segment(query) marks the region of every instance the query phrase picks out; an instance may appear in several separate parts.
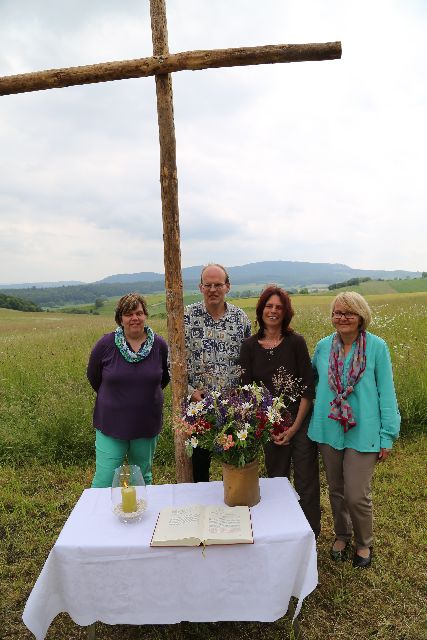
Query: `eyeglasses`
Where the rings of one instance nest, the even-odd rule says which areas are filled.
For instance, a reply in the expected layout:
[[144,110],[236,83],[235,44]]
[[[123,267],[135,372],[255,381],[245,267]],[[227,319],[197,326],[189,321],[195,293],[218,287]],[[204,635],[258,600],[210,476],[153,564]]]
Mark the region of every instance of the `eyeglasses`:
[[217,291],[226,286],[226,283],[220,283],[206,284],[202,283],[201,285],[203,289],[207,291],[213,289],[216,291]]
[[342,318],[347,319],[345,320],[353,319],[358,315],[352,312],[347,312],[335,311],[333,312],[332,313],[332,317],[337,319]]

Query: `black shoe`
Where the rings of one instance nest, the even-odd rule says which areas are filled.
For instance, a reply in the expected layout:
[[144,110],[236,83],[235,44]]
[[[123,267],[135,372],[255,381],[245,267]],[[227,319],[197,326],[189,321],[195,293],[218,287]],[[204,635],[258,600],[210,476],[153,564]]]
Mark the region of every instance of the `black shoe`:
[[372,547],[370,547],[369,550],[369,556],[365,558],[357,554],[357,550],[355,553],[353,559],[353,567],[358,568],[366,568],[370,567],[372,560]]
[[330,557],[334,562],[344,561],[348,558],[351,547],[351,545],[350,541],[347,541],[343,550],[334,550],[333,545],[330,551]]

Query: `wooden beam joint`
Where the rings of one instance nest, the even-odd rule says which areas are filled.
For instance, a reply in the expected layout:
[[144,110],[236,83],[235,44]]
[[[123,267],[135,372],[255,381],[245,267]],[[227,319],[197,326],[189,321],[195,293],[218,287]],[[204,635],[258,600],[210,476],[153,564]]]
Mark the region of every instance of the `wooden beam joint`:
[[0,96],[42,90],[87,84],[167,74],[187,70],[200,70],[212,68],[310,61],[331,60],[341,58],[341,42],[326,43],[268,45],[256,47],[244,47],[225,49],[192,51],[175,54],[155,55],[151,57],[132,60],[109,62],[91,65],[49,70],[9,76],[0,77]]

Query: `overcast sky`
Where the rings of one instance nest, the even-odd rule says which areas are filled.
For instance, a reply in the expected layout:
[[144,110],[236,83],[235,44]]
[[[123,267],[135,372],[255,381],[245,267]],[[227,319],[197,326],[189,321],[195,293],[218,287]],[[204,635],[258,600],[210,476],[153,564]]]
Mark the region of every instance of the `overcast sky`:
[[[173,80],[183,267],[214,261],[230,266],[265,260],[288,260],[344,263],[354,268],[427,270],[426,240],[427,200],[426,158],[427,142],[427,2],[418,0],[167,0],[170,51],[290,43],[342,41],[342,60],[174,73]],[[154,78],[144,78],[0,97],[0,283],[70,280],[95,281],[113,273],[164,272],[159,175],[159,152]],[[0,75],[152,56],[149,0],[0,0]]]

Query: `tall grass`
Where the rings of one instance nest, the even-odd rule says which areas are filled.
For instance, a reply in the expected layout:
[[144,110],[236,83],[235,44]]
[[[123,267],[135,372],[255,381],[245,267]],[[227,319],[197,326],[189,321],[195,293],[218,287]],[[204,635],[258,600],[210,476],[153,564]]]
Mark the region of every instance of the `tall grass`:
[[[292,627],[288,616],[269,624],[232,622],[224,623],[133,626],[97,624],[97,637],[109,640],[145,638],[149,640],[206,640],[258,638],[262,640],[290,639],[309,640],[369,640],[427,640],[425,533],[425,466],[427,440],[421,431],[427,423],[427,307],[427,294],[403,294],[369,297],[375,315],[372,330],[388,342],[392,357],[399,403],[404,420],[403,433],[388,461],[379,465],[374,478],[374,522],[376,538],[373,568],[368,571],[354,571],[350,562],[337,565],[329,560],[328,552],[333,536],[332,521],[324,476],[322,472],[322,533],[318,541],[319,586],[305,601],[296,626]],[[92,413],[94,396],[84,374],[91,347],[100,336],[114,328],[112,305],[109,314],[97,316],[73,316],[55,313],[31,314],[0,310],[0,589],[0,638],[30,640],[32,636],[23,624],[21,618],[23,607],[49,551],[82,490],[90,485],[94,464]],[[306,337],[311,353],[318,339],[332,331],[329,318],[330,296],[300,296],[293,299],[296,312],[293,326]],[[167,390],[165,408],[165,425],[156,455],[154,473],[155,483],[174,482],[173,441],[169,424],[170,394]],[[47,640],[84,640],[87,630],[74,624],[66,614],[60,614],[49,629]],[[153,313],[150,323],[157,332],[166,336],[166,321]],[[255,300],[240,300],[253,320]],[[162,314],[162,299],[155,299],[152,311],[157,307]],[[213,478],[220,479],[220,470],[213,464]]]
[[[427,640],[427,614],[425,603],[427,576],[425,525],[425,461],[427,454],[427,438],[415,433],[412,438],[398,441],[395,451],[385,464],[378,465],[374,478],[374,506],[375,552],[372,569],[366,571],[353,569],[350,561],[338,565],[329,559],[329,548],[333,539],[332,521],[324,478],[322,473],[322,532],[317,544],[319,584],[313,593],[305,600],[296,625],[291,628],[291,618],[286,616],[272,623],[228,622],[141,626],[96,624],[99,640],[248,640],[253,638],[267,640]],[[24,467],[5,467],[0,475],[0,637],[4,640],[35,640],[24,626],[21,617],[25,603],[47,556],[71,510],[85,487],[89,486],[93,470],[92,466],[63,466],[58,464],[42,465],[35,464]],[[86,640],[86,629],[73,623],[68,614],[59,614],[51,625],[46,640]],[[156,471],[156,483],[172,482],[173,469],[159,464]]]
[[[94,435],[91,424],[94,395],[86,379],[86,366],[91,348],[100,336],[114,328],[112,304],[110,314],[97,316],[51,313],[37,314],[0,310],[0,463],[22,464],[31,459],[41,462],[59,462],[63,464],[82,464],[92,460]],[[371,330],[387,340],[393,360],[395,380],[405,430],[427,424],[427,293],[374,296],[368,298],[375,312]],[[297,296],[293,298],[296,314],[292,325],[305,336],[311,353],[318,339],[332,331],[329,318],[330,296]],[[173,463],[173,448],[169,422],[170,414],[170,390],[166,390],[165,427],[158,449],[158,459],[164,463]],[[156,316],[154,309],[162,310],[162,300],[157,295],[152,301],[152,317],[149,322],[157,332],[166,336],[166,322],[162,315]],[[253,320],[256,299],[240,299],[236,302],[245,309]]]

